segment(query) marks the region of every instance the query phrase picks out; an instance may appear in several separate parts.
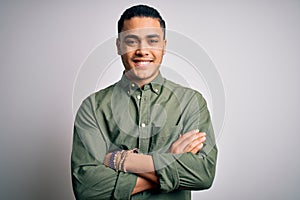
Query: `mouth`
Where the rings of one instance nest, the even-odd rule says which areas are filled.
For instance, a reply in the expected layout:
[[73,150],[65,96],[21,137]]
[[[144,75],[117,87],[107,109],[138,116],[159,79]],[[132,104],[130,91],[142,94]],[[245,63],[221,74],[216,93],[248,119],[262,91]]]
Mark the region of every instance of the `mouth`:
[[154,61],[151,59],[133,59],[134,64],[135,62],[135,67],[144,67],[149,65]]

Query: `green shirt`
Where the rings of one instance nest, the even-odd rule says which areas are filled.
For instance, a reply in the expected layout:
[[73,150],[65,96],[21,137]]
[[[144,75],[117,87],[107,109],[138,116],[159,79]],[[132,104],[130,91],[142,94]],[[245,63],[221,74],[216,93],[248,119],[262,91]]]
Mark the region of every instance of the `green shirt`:
[[[179,85],[165,79],[159,74],[154,80],[140,89],[136,83],[130,81],[123,75],[121,80],[115,84],[93,94],[84,100],[77,113],[74,126],[74,135],[71,161],[73,190],[77,199],[161,199],[165,200],[172,199],[191,199],[191,190],[199,190],[208,189],[212,184],[215,174],[217,154],[217,149],[209,112],[204,98],[196,91]],[[131,149],[139,147],[140,153],[152,155],[156,172],[160,182],[160,191],[146,191],[130,196],[136,184],[137,175],[130,173],[118,172],[103,165],[104,156],[110,151],[117,149]],[[166,153],[171,144],[178,139],[179,135],[197,128],[208,135],[203,148],[198,154],[186,153],[178,155]]]

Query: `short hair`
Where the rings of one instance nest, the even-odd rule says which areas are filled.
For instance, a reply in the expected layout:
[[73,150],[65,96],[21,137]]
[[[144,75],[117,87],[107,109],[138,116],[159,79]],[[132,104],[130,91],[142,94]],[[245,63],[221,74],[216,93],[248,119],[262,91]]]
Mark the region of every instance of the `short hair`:
[[125,10],[121,16],[118,22],[118,34],[120,34],[123,28],[124,22],[126,20],[128,20],[134,17],[148,17],[152,18],[157,19],[159,20],[160,26],[163,30],[165,39],[165,32],[166,24],[165,22],[158,11],[154,8],[146,5],[135,5]]

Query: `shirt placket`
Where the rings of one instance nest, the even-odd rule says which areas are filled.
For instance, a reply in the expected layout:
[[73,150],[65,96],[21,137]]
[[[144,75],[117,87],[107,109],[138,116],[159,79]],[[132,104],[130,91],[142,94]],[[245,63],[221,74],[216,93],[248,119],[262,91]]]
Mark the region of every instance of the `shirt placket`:
[[150,99],[151,91],[149,85],[145,85],[144,88],[144,90],[141,90],[140,96],[137,96],[137,98],[140,102],[139,103],[139,117],[138,121],[139,125],[139,148],[141,153],[147,153],[149,148],[149,143],[150,137],[149,139],[151,127],[150,124]]

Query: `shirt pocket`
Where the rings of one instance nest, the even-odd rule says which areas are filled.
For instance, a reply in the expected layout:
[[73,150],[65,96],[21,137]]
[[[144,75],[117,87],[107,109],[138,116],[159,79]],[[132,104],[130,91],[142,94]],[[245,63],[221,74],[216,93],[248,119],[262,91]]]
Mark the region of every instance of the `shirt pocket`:
[[177,140],[182,131],[182,126],[180,125],[176,125],[178,126],[163,126],[165,127],[153,126],[151,128],[151,133],[150,144],[149,153],[151,153],[158,152],[163,153],[167,152],[170,146],[173,142]]

